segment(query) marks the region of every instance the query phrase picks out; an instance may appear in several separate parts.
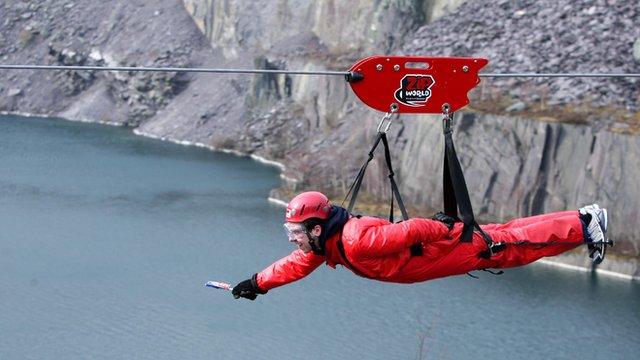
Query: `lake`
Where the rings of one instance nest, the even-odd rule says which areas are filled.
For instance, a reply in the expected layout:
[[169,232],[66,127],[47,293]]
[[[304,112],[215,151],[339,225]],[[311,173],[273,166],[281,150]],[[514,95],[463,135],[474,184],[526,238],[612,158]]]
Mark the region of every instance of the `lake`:
[[269,190],[280,185],[279,170],[246,158],[139,137],[124,128],[51,119],[0,116],[0,359],[328,359],[478,359],[489,358],[514,359],[548,358],[561,359],[640,359],[640,283],[632,281],[565,270],[539,264],[508,270],[501,276],[479,273],[479,279],[460,276],[411,285],[389,284],[359,278],[343,268],[320,267],[306,279],[271,291],[253,302],[234,298],[227,292],[202,286],[208,279],[238,283],[294,249],[282,231],[283,209],[267,201]]

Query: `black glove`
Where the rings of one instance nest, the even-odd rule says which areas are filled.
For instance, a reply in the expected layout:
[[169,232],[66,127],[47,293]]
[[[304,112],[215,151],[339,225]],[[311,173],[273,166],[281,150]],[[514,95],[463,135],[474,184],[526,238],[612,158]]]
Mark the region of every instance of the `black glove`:
[[254,274],[251,278],[243,281],[234,286],[232,292],[233,296],[237,299],[241,297],[251,300],[255,300],[258,294],[266,294],[267,292],[260,289],[257,285],[257,274]]
[[460,220],[453,217],[447,215],[442,212],[438,212],[430,219],[439,221],[445,224],[449,229],[450,230],[454,227],[455,223]]

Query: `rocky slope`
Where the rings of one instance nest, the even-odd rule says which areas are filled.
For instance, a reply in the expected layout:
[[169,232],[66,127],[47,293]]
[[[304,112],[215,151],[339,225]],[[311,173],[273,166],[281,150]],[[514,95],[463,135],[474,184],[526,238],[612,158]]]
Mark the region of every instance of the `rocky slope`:
[[[44,0],[0,4],[0,58],[3,63],[150,65],[344,70],[357,59],[374,53],[485,56],[491,60],[491,71],[638,71],[633,48],[638,45],[637,9],[628,2],[612,1],[425,1],[285,1],[221,2],[205,0],[105,2]],[[282,193],[316,187],[341,198],[368,151],[380,114],[363,107],[340,77],[248,76],[58,72],[45,73],[0,71],[0,111],[31,113],[126,124],[144,134],[254,154],[286,164]],[[638,204],[639,138],[632,133],[637,123],[638,84],[630,81],[543,80],[485,81],[483,87],[473,93],[473,108],[458,114],[455,135],[475,209],[484,221],[502,221],[513,217],[570,208],[596,201],[612,209],[613,236],[621,242],[605,268],[639,276],[639,231],[627,225],[639,221]],[[405,201],[423,213],[441,207],[441,130],[438,118],[407,116],[392,128],[394,159]],[[381,199],[388,195],[382,164],[378,161],[371,165],[364,187],[366,198]],[[565,257],[566,262],[587,266],[582,253]]]
[[[162,66],[199,66],[216,60],[205,38],[198,30],[180,4],[170,1],[147,2],[143,1],[121,2],[59,1],[43,1],[0,2],[0,58],[3,63],[21,63],[63,65]],[[14,71],[0,71],[0,110],[56,115],[68,118],[136,125],[151,117],[185,89],[192,77],[172,73],[136,74],[77,71],[54,72]]]
[[[590,1],[521,0],[515,1],[491,1],[490,7],[483,1],[469,1],[458,8],[454,16],[440,19],[417,30],[415,36],[402,47],[402,52],[485,57],[491,61],[483,71],[496,73],[517,72],[555,73],[566,72],[638,73],[640,68],[640,7],[633,1],[594,0]],[[568,110],[579,111],[582,107],[587,108],[576,121],[609,128],[619,131],[629,127],[622,118],[611,116],[604,118],[610,112],[626,108],[638,121],[640,78],[601,79],[597,78],[542,78],[538,79],[485,79],[483,87],[484,93],[476,92],[474,100],[482,101],[481,94],[493,101],[502,97],[508,105],[522,103],[521,110],[528,107],[552,106],[557,117]],[[603,110],[594,112],[594,107]]]

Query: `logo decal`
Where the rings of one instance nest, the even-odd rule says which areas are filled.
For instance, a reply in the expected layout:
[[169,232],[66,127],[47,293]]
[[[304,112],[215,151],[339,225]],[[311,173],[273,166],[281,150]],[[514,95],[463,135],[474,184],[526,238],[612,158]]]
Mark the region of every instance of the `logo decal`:
[[286,209],[286,214],[285,216],[287,219],[295,215],[296,214],[296,210],[294,209]]
[[434,78],[430,75],[408,74],[403,77],[401,81],[401,87],[395,91],[395,98],[400,102],[406,105],[416,107],[420,106],[425,103],[431,96],[431,88],[435,83]]

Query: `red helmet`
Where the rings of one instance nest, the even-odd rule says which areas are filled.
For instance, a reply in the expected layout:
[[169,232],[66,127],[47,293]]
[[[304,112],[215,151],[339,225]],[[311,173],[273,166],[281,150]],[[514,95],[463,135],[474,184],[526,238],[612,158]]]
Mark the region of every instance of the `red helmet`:
[[328,218],[331,210],[331,204],[325,195],[316,191],[310,191],[299,194],[292,199],[287,206],[285,216],[286,222],[299,223],[311,218],[317,218],[325,220]]

